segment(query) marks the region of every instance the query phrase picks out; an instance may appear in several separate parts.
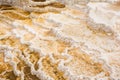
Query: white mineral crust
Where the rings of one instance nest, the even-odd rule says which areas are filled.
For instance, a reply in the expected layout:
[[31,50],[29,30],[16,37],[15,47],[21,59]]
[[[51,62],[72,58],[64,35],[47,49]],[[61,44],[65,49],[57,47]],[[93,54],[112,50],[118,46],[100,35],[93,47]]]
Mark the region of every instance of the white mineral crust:
[[[76,0],[74,4],[70,5],[66,4],[67,6],[63,9],[62,7],[60,12],[56,11],[40,12],[35,12],[33,11],[29,12],[18,8],[13,6],[0,6],[0,80],[120,80],[120,38],[119,40],[120,34],[120,9],[119,5],[113,2],[112,3],[95,1],[91,0],[87,5],[86,1],[83,5],[80,0]],[[64,3],[68,2],[65,0],[65,2],[62,0],[63,4]],[[58,4],[55,6],[59,6]]]

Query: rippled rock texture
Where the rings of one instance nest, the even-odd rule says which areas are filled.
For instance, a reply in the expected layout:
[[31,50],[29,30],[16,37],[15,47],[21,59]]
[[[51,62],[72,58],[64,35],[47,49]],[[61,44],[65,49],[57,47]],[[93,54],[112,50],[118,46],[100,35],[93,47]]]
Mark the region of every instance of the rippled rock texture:
[[[87,4],[77,4],[71,7],[67,5],[63,7],[63,4],[59,3],[55,4],[48,4],[54,7],[60,8],[60,11],[53,10],[40,12],[41,11],[32,11],[28,12],[20,8],[17,8],[13,6],[0,6],[0,80],[120,80],[120,50],[119,29],[120,25],[119,24],[120,19],[119,14],[119,5],[105,2],[90,2]],[[48,6],[47,4],[43,7]]]

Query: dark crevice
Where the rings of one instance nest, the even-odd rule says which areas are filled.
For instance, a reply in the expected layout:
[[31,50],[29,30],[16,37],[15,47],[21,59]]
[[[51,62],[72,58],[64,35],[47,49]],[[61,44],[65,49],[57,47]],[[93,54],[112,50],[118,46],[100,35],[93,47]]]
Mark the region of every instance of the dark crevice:
[[33,75],[32,76],[30,67],[26,67],[24,68],[25,80],[41,80],[37,77],[35,76],[37,75]]

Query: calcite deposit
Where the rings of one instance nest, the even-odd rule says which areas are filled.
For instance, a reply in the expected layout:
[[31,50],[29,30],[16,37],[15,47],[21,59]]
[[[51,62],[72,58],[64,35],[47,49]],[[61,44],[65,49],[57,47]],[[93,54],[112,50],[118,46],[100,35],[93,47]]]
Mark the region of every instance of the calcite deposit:
[[[27,1],[32,1],[31,3],[34,3],[31,8],[26,9],[18,5],[17,1],[22,3],[26,3],[22,0],[16,0],[15,4],[9,4],[12,0],[1,0],[0,3],[1,4],[0,9],[0,80],[120,80],[120,22],[120,7],[119,2],[115,1],[107,0],[103,2],[91,0],[92,1],[77,0],[73,2],[76,2],[71,4],[72,0],[68,2],[65,0],[57,0],[60,2],[54,1],[48,4],[44,1],[52,1],[50,0],[24,0]],[[30,2],[23,6],[29,5],[30,6]],[[46,11],[45,7],[48,7]]]

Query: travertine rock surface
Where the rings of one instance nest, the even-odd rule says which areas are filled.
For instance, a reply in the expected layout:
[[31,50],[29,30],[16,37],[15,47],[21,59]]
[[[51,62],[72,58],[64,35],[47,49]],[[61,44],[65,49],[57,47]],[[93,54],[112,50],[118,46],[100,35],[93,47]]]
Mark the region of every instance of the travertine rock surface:
[[58,11],[38,12],[34,11],[28,12],[24,10],[11,6],[0,6],[0,80],[120,80],[120,51],[119,28],[119,6],[115,4],[99,2],[91,2],[87,4],[77,4],[71,7],[66,5],[60,12]]
[[[115,35],[117,39],[120,39],[120,3],[114,4],[104,3],[106,2],[102,3],[103,2],[99,3],[89,3],[88,6],[90,7],[90,11],[89,14],[90,20],[93,24],[92,28],[93,27],[97,29],[101,29],[114,35],[114,37]],[[95,23],[98,25],[94,26],[94,24]],[[102,7],[99,7],[100,6]]]

